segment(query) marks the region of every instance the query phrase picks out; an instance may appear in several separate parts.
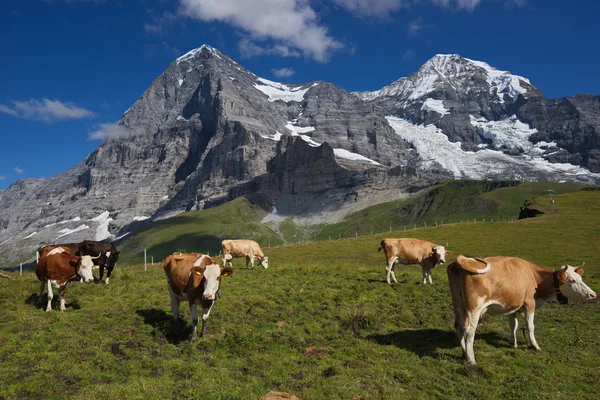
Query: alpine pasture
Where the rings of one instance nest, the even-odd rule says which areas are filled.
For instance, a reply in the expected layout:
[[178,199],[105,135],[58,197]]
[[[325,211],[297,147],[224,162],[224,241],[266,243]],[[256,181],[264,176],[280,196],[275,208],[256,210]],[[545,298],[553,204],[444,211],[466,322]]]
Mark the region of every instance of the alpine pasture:
[[[549,202],[547,194],[534,198],[532,206],[546,212],[539,217],[519,221],[463,223],[269,248],[259,240],[269,258],[269,268],[245,269],[243,259],[234,259],[234,273],[221,284],[221,295],[212,311],[204,337],[190,343],[190,312],[182,302],[181,328],[173,328],[165,275],[158,260],[145,271],[143,265],[119,263],[109,285],[68,284],[67,311],[47,313],[35,304],[39,285],[33,272],[10,274],[16,279],[0,279],[0,398],[161,398],[258,399],[271,390],[289,392],[303,399],[395,399],[472,398],[591,399],[599,397],[600,310],[598,301],[561,306],[554,299],[536,313],[536,336],[542,352],[529,348],[520,316],[519,348],[510,348],[508,323],[505,317],[485,315],[474,340],[478,366],[466,366],[457,340],[445,266],[433,269],[433,285],[422,285],[420,266],[396,266],[398,284],[386,285],[383,253],[377,252],[381,239],[388,237],[415,237],[446,245],[454,254],[447,257],[447,264],[460,254],[484,256],[511,255],[554,268],[586,262],[584,281],[597,292],[600,288],[600,268],[596,257],[600,235],[600,191],[572,189]],[[206,251],[188,239],[185,251]],[[169,251],[183,250],[174,241]],[[132,239],[123,249],[137,248]]]

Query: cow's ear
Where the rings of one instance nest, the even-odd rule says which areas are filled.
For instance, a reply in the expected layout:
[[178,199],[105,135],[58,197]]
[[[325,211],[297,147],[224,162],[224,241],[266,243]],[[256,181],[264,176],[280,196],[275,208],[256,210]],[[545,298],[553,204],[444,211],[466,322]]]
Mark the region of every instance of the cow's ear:
[[558,281],[559,281],[559,285],[565,284],[567,281],[567,272],[568,266],[563,266],[559,271],[557,275]]
[[575,267],[575,272],[581,276],[583,276],[584,272],[584,269],[581,267],[577,267],[576,269]]
[[205,270],[205,267],[194,266],[191,270],[192,274],[193,274],[197,275],[202,276]]
[[446,250],[446,254],[448,255],[452,255],[454,253],[452,251]]
[[225,268],[222,268],[221,271],[221,276],[225,277],[233,274],[233,269],[229,267]]

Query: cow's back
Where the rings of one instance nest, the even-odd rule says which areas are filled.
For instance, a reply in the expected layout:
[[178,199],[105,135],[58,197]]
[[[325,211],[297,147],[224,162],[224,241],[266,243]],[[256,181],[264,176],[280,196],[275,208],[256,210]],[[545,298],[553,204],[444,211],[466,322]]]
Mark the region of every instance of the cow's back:
[[256,255],[263,257],[264,255],[257,242],[252,240],[244,239],[240,239],[236,240],[222,240],[222,249],[224,254],[230,253],[234,256],[243,256],[251,254]]
[[382,240],[385,253],[388,258],[395,256],[415,262],[419,262],[430,255],[432,252],[432,248],[437,244],[423,240],[411,238],[400,238],[396,239],[386,239]]
[[536,271],[539,267],[529,261],[514,257],[508,257],[499,256],[486,258],[491,265],[488,272],[481,274],[474,274],[461,269],[459,271],[460,280],[462,284],[464,292],[470,300],[469,302],[474,302],[478,298],[494,299],[501,303],[508,308],[520,307],[528,295],[534,295],[537,284]]

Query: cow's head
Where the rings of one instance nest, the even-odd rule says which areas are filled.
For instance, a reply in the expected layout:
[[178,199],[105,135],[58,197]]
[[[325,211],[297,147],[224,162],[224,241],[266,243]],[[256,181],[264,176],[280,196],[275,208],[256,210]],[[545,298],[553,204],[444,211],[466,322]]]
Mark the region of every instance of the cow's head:
[[445,258],[447,254],[450,255],[453,253],[449,251],[446,251],[444,246],[433,246],[432,249],[432,254],[436,260],[436,264],[442,264],[446,262]]
[[120,252],[116,251],[108,251],[104,253],[105,261],[105,266],[110,270],[111,270],[115,267],[117,260],[118,262],[118,257]]
[[223,266],[226,266],[227,262],[231,262],[233,258],[232,254],[228,253],[226,254],[225,254],[222,260],[223,264]]
[[258,258],[259,264],[263,266],[266,270],[268,267],[268,256],[261,257],[259,256],[256,258]]
[[192,273],[201,276],[201,280],[200,284],[202,291],[202,298],[208,300],[214,300],[217,293],[220,287],[220,283],[221,277],[230,276],[233,272],[233,268],[222,268],[219,264],[213,263],[205,266],[196,266],[192,267]]
[[596,293],[583,282],[582,276],[584,272],[582,266],[578,267],[573,267],[569,265],[565,265],[559,270],[557,275],[558,279],[559,289],[562,294],[568,298],[574,300],[589,300],[594,299],[597,297]]
[[92,269],[94,265],[93,260],[99,258],[99,256],[95,257],[87,255],[89,256],[81,256],[78,262],[79,265],[77,271],[78,275],[85,281],[89,283],[95,281],[92,273]]

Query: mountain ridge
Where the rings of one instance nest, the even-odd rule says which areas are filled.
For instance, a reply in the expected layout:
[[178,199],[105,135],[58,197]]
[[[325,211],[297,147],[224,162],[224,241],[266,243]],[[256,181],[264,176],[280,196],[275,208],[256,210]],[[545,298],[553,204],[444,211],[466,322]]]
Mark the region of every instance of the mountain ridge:
[[[485,64],[455,55],[435,56],[414,73],[399,80],[404,86],[395,92],[366,100],[324,80],[300,84],[282,83],[261,78],[211,46],[203,45],[172,61],[119,119],[117,134],[110,136],[75,167],[49,178],[19,181],[0,192],[0,254],[7,260],[14,259],[10,245],[21,253],[60,238],[54,227],[65,226],[68,241],[93,236],[103,239],[131,233],[148,221],[223,203],[244,194],[262,193],[265,201],[292,214],[297,211],[318,212],[315,200],[322,200],[325,209],[338,209],[348,202],[371,196],[373,191],[406,195],[413,187],[421,188],[442,178],[475,179],[563,180],[598,184],[600,177],[577,165],[595,165],[600,157],[597,129],[600,125],[597,105],[600,96],[582,95],[574,99],[549,100],[525,78],[514,76]],[[109,236],[100,238],[97,231]],[[107,213],[107,218],[94,220]]]

